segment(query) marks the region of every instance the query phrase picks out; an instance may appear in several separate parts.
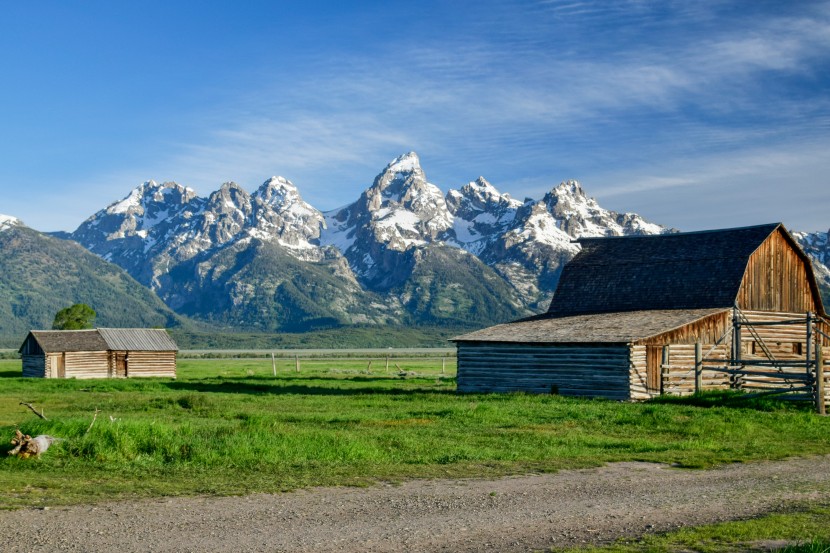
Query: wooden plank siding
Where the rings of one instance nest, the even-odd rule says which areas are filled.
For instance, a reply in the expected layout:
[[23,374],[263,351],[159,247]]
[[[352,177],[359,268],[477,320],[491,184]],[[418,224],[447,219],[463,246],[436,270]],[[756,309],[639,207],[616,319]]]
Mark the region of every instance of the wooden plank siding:
[[728,331],[732,325],[731,319],[732,315],[732,309],[724,309],[723,311],[703,318],[675,329],[636,341],[637,344],[656,345],[679,344],[693,344],[697,342],[714,344],[725,335],[728,335]]
[[529,344],[486,342],[466,342],[458,344],[458,392],[508,392],[519,391],[548,394],[553,393],[572,396],[603,397],[622,400],[630,399],[628,372],[630,365],[628,347],[624,344]]
[[757,249],[749,258],[736,301],[740,309],[762,311],[798,313],[804,313],[817,310],[817,303],[814,298],[819,294],[811,282],[806,261],[794,248],[786,237],[782,228],[777,228]]

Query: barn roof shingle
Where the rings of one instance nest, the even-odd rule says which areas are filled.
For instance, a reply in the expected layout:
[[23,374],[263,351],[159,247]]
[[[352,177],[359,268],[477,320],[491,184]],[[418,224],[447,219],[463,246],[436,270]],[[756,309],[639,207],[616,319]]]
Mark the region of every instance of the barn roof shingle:
[[32,330],[30,333],[45,352],[67,352],[90,351],[106,351],[108,347],[106,342],[97,330],[78,330],[66,331],[44,330]]
[[580,314],[651,310],[701,309],[733,306],[750,256],[781,223],[732,229],[659,235],[580,239],[581,250],[564,268],[548,312],[550,316],[560,317]]
[[636,311],[577,315],[564,317],[536,317],[494,326],[453,338],[457,342],[555,343],[629,343],[655,336],[671,331],[709,316],[726,311],[722,308],[708,309],[664,310]]

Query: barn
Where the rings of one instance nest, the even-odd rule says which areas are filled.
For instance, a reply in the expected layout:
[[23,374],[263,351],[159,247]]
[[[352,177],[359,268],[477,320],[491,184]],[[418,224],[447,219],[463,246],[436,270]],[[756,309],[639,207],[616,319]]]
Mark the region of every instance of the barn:
[[178,347],[164,329],[121,329],[101,328],[99,329],[63,331],[45,330],[31,330],[19,350],[22,357],[23,376],[47,378],[170,377],[175,379]]
[[779,223],[740,228],[674,234],[579,239],[581,250],[565,267],[547,313],[455,337],[458,350],[458,390],[462,392],[499,392],[516,391],[610,398],[620,400],[644,400],[660,394],[687,394],[709,389],[737,388],[756,393],[786,393],[798,399],[825,397],[821,345],[827,346],[829,329],[811,263],[784,226]]

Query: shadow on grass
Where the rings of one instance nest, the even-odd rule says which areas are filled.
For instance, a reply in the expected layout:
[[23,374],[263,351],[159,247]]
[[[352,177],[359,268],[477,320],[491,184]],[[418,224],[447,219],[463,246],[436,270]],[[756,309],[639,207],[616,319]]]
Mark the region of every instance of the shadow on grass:
[[[281,378],[278,382],[270,383],[260,383],[248,381],[236,381],[232,380],[216,381],[174,381],[163,383],[166,387],[178,391],[189,391],[213,393],[228,393],[265,395],[307,395],[340,396],[375,395],[407,396],[427,393],[432,394],[455,394],[455,389],[429,389],[389,387],[390,379],[365,377],[345,380],[339,380],[346,385],[332,385],[332,379],[312,377],[295,379],[304,381],[317,380],[321,381],[320,385],[295,383],[289,378]],[[361,386],[349,386],[357,382]]]
[[708,391],[688,396],[672,396],[666,395],[653,398],[647,403],[654,403],[691,406],[707,408],[720,407],[746,409],[769,412],[776,411],[785,411],[808,412],[815,410],[812,401],[797,401],[778,399],[771,397],[749,397],[743,392],[735,390],[718,390],[716,391]]
[[0,371],[0,378],[22,378],[22,371],[18,370],[13,370],[9,371],[8,370],[4,371]]

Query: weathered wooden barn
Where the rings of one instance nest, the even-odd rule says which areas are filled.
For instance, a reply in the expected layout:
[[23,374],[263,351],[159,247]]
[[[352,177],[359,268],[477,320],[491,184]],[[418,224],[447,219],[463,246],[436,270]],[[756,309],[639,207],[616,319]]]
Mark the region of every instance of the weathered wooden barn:
[[31,330],[19,350],[22,355],[23,377],[61,378],[156,377],[176,377],[178,347],[165,330],[161,329],[102,329],[66,331]]
[[826,396],[821,388],[826,377],[820,354],[830,332],[810,260],[780,223],[741,228],[676,234],[580,239],[581,252],[565,267],[547,313],[455,337],[458,350],[458,390],[464,392],[517,391],[612,398],[621,400],[646,399],[661,394],[689,394],[699,390],[735,387],[760,393],[788,392],[790,396]]

